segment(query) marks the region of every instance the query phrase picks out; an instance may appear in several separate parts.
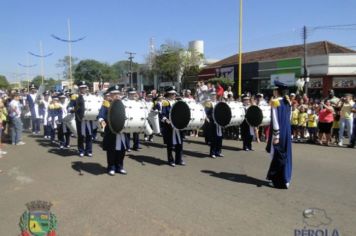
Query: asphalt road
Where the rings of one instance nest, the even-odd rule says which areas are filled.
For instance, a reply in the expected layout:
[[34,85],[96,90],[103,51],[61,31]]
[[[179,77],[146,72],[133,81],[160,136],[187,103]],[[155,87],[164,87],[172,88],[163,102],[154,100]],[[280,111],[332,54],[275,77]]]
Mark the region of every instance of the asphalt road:
[[[6,145],[4,149],[9,153],[0,160],[0,194],[0,236],[17,235],[21,232],[18,226],[20,217],[26,209],[25,204],[36,199],[53,202],[52,211],[58,218],[58,235],[72,236],[151,235],[283,235],[297,235],[298,230],[327,230],[330,236],[335,229],[341,235],[356,235],[356,149],[300,144],[293,144],[293,177],[290,190],[280,190],[268,187],[264,181],[270,160],[264,150],[265,144],[254,144],[255,152],[247,152],[240,150],[241,142],[224,140],[224,151],[225,157],[216,159],[207,157],[208,149],[201,138],[189,138],[184,145],[186,166],[172,168],[166,164],[166,152],[160,137],[155,138],[155,142],[149,145],[143,144],[143,149],[129,154],[125,161],[125,165],[128,175],[107,176],[106,171],[106,155],[98,146],[94,144],[94,157],[90,159],[77,157],[75,149],[59,152],[58,148],[38,137],[27,135],[24,140],[27,144],[23,146]],[[327,214],[310,219],[321,223],[316,226],[303,217],[303,211],[309,208],[318,208]]]

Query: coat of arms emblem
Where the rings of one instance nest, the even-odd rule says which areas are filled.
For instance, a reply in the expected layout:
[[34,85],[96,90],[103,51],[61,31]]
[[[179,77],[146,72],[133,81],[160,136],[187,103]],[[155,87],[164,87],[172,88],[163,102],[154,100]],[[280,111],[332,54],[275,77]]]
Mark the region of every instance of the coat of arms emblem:
[[26,204],[28,210],[23,213],[21,217],[19,225],[21,230],[21,236],[56,236],[57,223],[56,216],[49,211],[52,205],[50,202],[40,201],[33,201]]

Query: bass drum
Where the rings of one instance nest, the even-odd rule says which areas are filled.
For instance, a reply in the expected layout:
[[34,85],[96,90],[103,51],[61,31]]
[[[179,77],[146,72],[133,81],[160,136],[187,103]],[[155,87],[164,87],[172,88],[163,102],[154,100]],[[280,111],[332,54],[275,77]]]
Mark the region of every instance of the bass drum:
[[206,118],[206,114],[203,105],[194,101],[179,101],[175,102],[170,111],[169,117],[173,127],[179,130],[194,130],[198,129],[202,127],[204,123]]
[[63,124],[67,126],[71,132],[75,135],[77,135],[77,130],[75,118],[75,114],[73,113],[66,115],[63,119]]
[[84,102],[84,115],[83,120],[89,120],[93,121],[96,120],[103,102],[103,98],[99,96],[88,94],[90,95],[87,95],[83,96]]
[[148,111],[143,101],[127,100],[116,100],[112,102],[112,103],[109,109],[108,117],[108,121],[109,127],[113,133],[141,133],[143,132],[148,135],[151,135],[153,132],[149,124],[147,119]]
[[267,105],[263,105],[265,106],[260,106],[258,107],[262,110],[263,118],[261,124],[261,126],[266,126],[270,125],[271,121],[271,106]]
[[249,125],[254,127],[263,126],[269,125],[271,121],[271,110],[270,106],[259,106],[253,105],[248,108],[246,114],[246,120]]
[[237,126],[241,125],[245,118],[245,111],[243,106],[242,103],[233,101],[235,102],[220,102],[215,105],[213,111],[213,118],[215,122],[216,123],[222,127]]

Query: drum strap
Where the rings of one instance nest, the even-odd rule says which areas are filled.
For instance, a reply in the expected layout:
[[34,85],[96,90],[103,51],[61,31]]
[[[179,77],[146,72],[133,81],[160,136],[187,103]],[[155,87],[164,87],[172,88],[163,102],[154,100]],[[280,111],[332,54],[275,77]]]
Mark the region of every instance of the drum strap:
[[92,130],[91,121],[83,120],[81,123],[81,132],[84,137],[86,136],[86,127],[88,130],[88,134],[91,135],[92,135]]
[[172,131],[173,139],[173,145],[180,144],[182,144],[181,138],[179,130],[178,130],[174,128],[173,129],[173,133]]
[[125,134],[121,133],[117,134],[116,135],[116,144],[115,149],[119,151],[123,149],[126,149],[125,140]]
[[216,132],[218,137],[222,137],[222,130],[220,125],[216,124]]

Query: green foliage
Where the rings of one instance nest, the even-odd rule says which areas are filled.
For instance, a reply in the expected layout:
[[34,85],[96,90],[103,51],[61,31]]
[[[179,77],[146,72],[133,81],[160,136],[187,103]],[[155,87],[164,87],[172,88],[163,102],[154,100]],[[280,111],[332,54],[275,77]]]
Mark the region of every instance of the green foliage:
[[230,79],[222,77],[214,77],[216,78],[212,78],[207,81],[212,83],[215,84],[219,83],[221,85],[225,88],[229,87],[227,86],[232,86],[234,85],[234,81]]
[[[47,78],[49,79],[44,79],[43,83],[45,87],[45,90],[53,90],[55,86],[55,85],[60,83],[60,80],[56,80],[52,78]],[[42,85],[42,76],[41,76],[37,75],[39,76],[34,77],[31,82],[32,83],[38,88]],[[22,81],[22,87],[26,88],[28,87],[28,83],[24,81]]]
[[[69,56],[65,56],[63,59],[59,59],[57,64],[56,65],[57,67],[62,68],[63,68],[63,78],[69,80],[69,74],[70,62],[70,58]],[[71,58],[72,64],[72,72],[73,74],[76,67],[76,63],[78,60],[78,58],[74,57]]]
[[75,82],[81,81],[85,81],[91,83],[96,81],[100,81],[101,78],[103,82],[110,82],[114,81],[118,79],[116,74],[111,66],[105,63],[102,63],[98,61],[94,60],[83,60],[78,63],[74,72],[74,74]]
[[0,75],[0,89],[6,89],[10,87],[10,86],[9,82],[8,82],[6,77],[2,75]]
[[204,56],[194,51],[186,50],[180,43],[172,41],[162,45],[158,51],[153,59],[152,68],[153,72],[158,74],[162,77],[167,81],[176,81],[180,75],[183,77],[187,76],[194,76],[198,74],[200,70],[199,65],[202,61],[203,57]]
[[[115,63],[111,66],[113,71],[115,74],[117,78],[121,78],[126,77],[129,72],[130,68],[130,62],[127,60],[122,60]],[[138,63],[132,62],[132,70],[133,72],[137,72],[139,70],[140,66]]]

